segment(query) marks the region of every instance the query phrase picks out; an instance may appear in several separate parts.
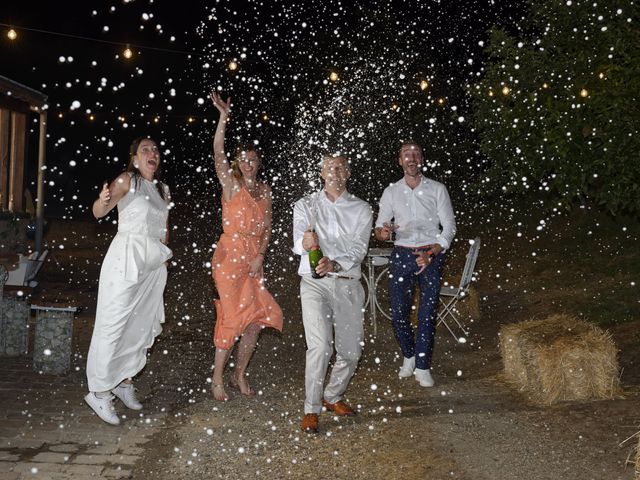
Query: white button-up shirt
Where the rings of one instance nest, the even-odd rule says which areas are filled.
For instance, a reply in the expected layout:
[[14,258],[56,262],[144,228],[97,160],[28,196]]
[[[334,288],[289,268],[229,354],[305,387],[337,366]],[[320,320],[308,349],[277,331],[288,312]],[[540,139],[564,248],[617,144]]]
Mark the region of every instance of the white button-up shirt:
[[380,208],[375,227],[381,228],[393,218],[397,228],[396,232],[395,245],[413,248],[436,243],[440,244],[445,250],[449,248],[456,232],[455,218],[448,191],[443,184],[428,178],[421,176],[421,182],[415,189],[411,189],[403,178],[385,189],[380,200]]
[[313,228],[318,236],[320,247],[326,257],[339,263],[343,270],[338,274],[360,279],[361,273],[360,266],[367,252],[372,226],[372,210],[368,203],[345,191],[335,202],[330,201],[324,190],[299,199],[294,206],[293,235],[293,252],[301,256],[298,272],[301,276],[311,276],[311,270],[308,258],[308,253],[302,246],[303,236],[306,230]]

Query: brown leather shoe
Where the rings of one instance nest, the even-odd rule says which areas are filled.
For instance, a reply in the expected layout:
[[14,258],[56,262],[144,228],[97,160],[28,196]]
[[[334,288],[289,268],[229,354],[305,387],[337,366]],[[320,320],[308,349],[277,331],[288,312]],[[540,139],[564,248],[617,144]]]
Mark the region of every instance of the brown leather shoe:
[[305,414],[301,423],[301,430],[307,433],[318,433],[319,428],[319,424],[318,415],[310,413],[312,414]]
[[356,412],[345,402],[341,400],[335,403],[330,403],[323,399],[323,406],[328,410],[333,412],[337,415],[342,416],[355,416]]

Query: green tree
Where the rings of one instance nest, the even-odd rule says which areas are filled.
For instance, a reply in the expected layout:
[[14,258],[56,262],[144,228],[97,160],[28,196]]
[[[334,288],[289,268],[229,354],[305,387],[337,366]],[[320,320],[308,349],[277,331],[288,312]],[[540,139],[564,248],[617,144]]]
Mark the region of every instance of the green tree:
[[489,58],[481,81],[468,87],[474,109],[473,122],[480,137],[481,150],[490,160],[483,191],[517,193],[539,190],[548,192],[568,206],[589,199],[612,213],[640,214],[640,149],[638,96],[640,92],[640,39],[638,3],[620,0],[589,1],[583,0],[532,0],[521,30],[515,34],[493,27],[485,52]]

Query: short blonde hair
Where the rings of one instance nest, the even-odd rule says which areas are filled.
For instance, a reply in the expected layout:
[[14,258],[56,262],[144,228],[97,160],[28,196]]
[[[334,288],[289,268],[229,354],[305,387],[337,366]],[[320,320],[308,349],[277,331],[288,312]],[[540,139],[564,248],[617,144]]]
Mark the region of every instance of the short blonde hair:
[[321,169],[325,167],[325,162],[330,159],[335,159],[340,158],[344,159],[345,166],[348,171],[351,171],[350,161],[346,155],[341,154],[337,153],[339,154],[324,154],[322,158],[322,160],[320,164]]

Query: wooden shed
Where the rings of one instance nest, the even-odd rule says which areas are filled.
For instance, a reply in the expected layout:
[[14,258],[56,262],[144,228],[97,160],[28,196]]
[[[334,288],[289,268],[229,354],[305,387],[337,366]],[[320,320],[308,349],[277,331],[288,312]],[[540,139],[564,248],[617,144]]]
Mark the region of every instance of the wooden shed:
[[35,212],[26,212],[27,206],[25,199],[25,171],[28,140],[27,135],[29,116],[38,114],[39,126],[39,141],[37,155],[37,189],[35,201],[36,232],[35,241],[35,250],[42,251],[44,212],[44,182],[47,116],[46,105],[47,96],[42,93],[0,75],[0,211],[4,213],[3,220],[10,219],[15,222],[15,218],[27,218]]

